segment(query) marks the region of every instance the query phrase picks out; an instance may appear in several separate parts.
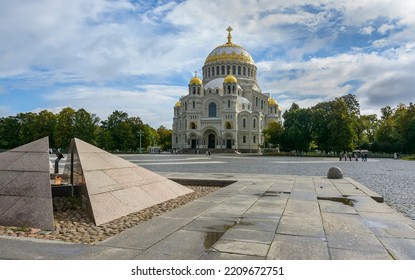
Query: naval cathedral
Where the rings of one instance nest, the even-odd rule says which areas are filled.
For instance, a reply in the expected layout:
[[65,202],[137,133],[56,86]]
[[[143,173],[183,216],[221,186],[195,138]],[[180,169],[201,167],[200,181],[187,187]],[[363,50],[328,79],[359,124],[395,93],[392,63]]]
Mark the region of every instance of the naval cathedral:
[[257,81],[257,68],[251,55],[241,46],[233,43],[231,34],[232,28],[228,27],[228,33],[227,42],[217,47],[208,55],[202,68],[203,78],[199,78],[196,72],[189,82],[187,95],[181,97],[174,107],[174,112],[172,132],[172,149],[185,152],[206,151],[219,152],[236,151],[243,153],[256,153],[261,151],[261,147],[264,143],[264,137],[263,130],[272,122],[281,122],[281,110],[275,99],[267,93],[263,93]]

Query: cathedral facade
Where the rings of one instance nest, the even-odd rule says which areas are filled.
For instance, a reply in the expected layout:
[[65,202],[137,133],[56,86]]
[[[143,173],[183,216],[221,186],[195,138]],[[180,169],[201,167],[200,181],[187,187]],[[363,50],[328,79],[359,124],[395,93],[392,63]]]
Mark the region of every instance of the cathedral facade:
[[172,131],[172,149],[185,152],[202,151],[237,151],[243,153],[259,153],[264,142],[263,130],[272,122],[281,122],[281,109],[275,100],[268,94],[262,92],[256,78],[257,69],[251,56],[243,47],[233,43],[231,35],[232,30],[229,26],[228,31],[227,43],[217,47],[208,55],[202,68],[203,78],[199,78],[195,72],[188,85],[188,93],[175,104]]

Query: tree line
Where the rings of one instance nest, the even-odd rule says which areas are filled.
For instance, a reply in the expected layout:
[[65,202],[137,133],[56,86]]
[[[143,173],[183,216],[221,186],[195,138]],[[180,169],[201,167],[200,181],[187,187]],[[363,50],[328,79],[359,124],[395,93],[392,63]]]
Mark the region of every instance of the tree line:
[[51,147],[64,149],[68,148],[71,138],[75,137],[94,145],[109,151],[138,151],[140,147],[140,133],[141,135],[141,148],[146,149],[150,146],[159,146],[164,150],[171,149],[171,130],[161,126],[157,129],[152,128],[148,124],[144,124],[139,117],[129,117],[127,113],[120,111],[114,111],[106,120],[102,120],[94,114],[88,112],[84,109],[80,109],[76,111],[70,107],[66,107],[56,114],[46,110],[36,113],[31,112],[27,113],[20,113],[15,116],[11,116],[0,118],[0,149],[11,149],[49,135],[49,142]]
[[266,146],[271,147],[279,146],[281,151],[289,151],[306,152],[312,150],[316,150],[328,152],[348,152],[358,149],[363,149],[378,152],[392,153],[397,152],[408,154],[415,153],[415,106],[412,102],[408,105],[400,104],[395,108],[388,106],[381,109],[381,116],[379,120],[376,114],[368,115],[361,115],[359,103],[354,95],[348,94],[326,102],[321,102],[310,108],[301,108],[295,103],[283,113],[284,123],[271,123],[265,131]]

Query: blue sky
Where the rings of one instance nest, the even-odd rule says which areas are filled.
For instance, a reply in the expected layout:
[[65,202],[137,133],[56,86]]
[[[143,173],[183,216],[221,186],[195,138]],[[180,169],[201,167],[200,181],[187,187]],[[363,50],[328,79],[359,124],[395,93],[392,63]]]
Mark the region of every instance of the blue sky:
[[187,85],[195,70],[200,73],[206,57],[215,47],[226,42],[226,27],[232,26],[233,42],[245,47],[254,59],[258,70],[258,80],[263,92],[270,93],[285,111],[294,101],[304,108],[349,93],[355,94],[360,103],[362,114],[380,113],[380,108],[415,101],[415,2],[405,0],[287,1],[283,0],[199,1],[193,0],[179,1],[75,0],[0,0],[0,117],[12,115],[22,112],[48,110],[58,113],[63,107],[83,108],[105,120],[114,110],[126,111],[130,116],[140,116],[144,122],[156,127],[163,125],[171,129],[173,107],[178,98],[187,93]]

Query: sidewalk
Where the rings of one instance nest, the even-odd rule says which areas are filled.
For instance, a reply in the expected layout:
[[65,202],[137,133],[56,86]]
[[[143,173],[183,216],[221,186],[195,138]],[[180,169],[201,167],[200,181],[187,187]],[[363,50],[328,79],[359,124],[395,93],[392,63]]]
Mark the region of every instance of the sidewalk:
[[316,259],[321,260],[342,259],[415,259],[415,222],[405,217],[383,203],[380,196],[357,182],[349,178],[333,180],[321,177],[256,175],[244,174],[198,174],[171,173],[163,175],[172,179],[191,178],[195,180],[227,180],[233,183],[204,197],[121,233],[94,246],[18,238],[0,237],[0,259],[193,259]]

